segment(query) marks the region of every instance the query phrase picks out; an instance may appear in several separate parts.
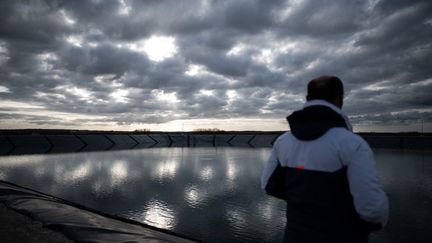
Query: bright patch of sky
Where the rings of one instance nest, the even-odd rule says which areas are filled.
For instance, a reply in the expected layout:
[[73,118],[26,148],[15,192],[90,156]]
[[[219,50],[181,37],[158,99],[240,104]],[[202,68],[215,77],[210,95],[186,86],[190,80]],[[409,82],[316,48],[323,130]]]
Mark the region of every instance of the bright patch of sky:
[[[0,103],[0,107],[4,108],[15,109],[40,109],[45,107],[38,105],[30,103],[20,102],[9,100],[1,100]],[[14,111],[10,111],[8,112],[12,112]]]
[[69,16],[64,10],[60,10],[59,12],[61,17],[63,18],[64,22],[65,22],[70,25],[73,25],[77,22]]
[[383,90],[389,88],[388,83],[389,82],[385,81],[380,83],[375,83],[367,86],[363,88],[364,90],[375,91]]
[[131,8],[128,4],[127,6],[127,1],[123,0],[119,0],[120,6],[118,13],[121,15],[129,15],[129,14],[131,10]]
[[189,65],[185,73],[186,75],[191,76],[195,76],[200,74],[204,72],[205,70],[205,68],[203,66],[199,65],[198,65],[193,64]]
[[207,96],[212,96],[213,95],[213,91],[212,90],[208,90],[202,89],[204,90],[200,90],[200,94]]
[[241,54],[241,53],[246,47],[247,46],[243,43],[239,43],[237,44],[230,49],[227,53],[227,55],[233,55],[233,56]]
[[83,40],[82,36],[78,35],[71,35],[67,37],[66,36],[66,41],[73,45],[77,47],[82,47],[83,41]]
[[168,36],[152,36],[152,37],[138,41],[126,44],[130,49],[139,52],[144,52],[148,56],[150,60],[157,62],[161,61],[167,58],[169,58],[175,55],[177,51],[177,47],[175,43],[175,38]]
[[1,86],[0,84],[0,93],[9,93],[10,92],[9,88],[8,88],[4,86]]
[[48,97],[54,98],[56,100],[65,100],[66,98],[67,97],[63,94],[51,93],[46,93],[39,91],[38,90],[35,94],[35,97],[41,98]]
[[0,41],[0,65],[1,65],[7,62],[9,59],[10,58],[8,54],[8,50],[6,46],[6,43],[2,41]]
[[432,78],[430,79],[425,80],[418,82],[409,84],[411,85],[409,86],[423,86],[428,87],[426,86],[432,85]]
[[158,100],[171,103],[175,103],[179,102],[179,101],[175,92],[166,92],[163,90],[153,90],[152,93],[156,98]]
[[37,57],[39,60],[39,67],[41,71],[48,71],[53,69],[54,67],[54,62],[59,59],[57,58],[55,53],[42,53],[43,54],[39,54]]
[[128,103],[129,99],[128,100],[127,95],[130,93],[126,90],[122,90],[120,89],[111,93],[110,95],[116,102],[121,103]]

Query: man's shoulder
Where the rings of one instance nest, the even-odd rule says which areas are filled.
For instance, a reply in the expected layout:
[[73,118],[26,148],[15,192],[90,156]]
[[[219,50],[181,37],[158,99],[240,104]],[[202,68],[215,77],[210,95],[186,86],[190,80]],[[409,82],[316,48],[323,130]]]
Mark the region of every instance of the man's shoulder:
[[289,139],[293,137],[292,133],[290,131],[286,131],[288,132],[285,132],[278,137],[276,141],[278,140],[282,140]]
[[[319,138],[325,137],[329,137],[332,139],[346,139],[361,142],[359,141],[364,141],[362,137],[350,131],[345,128],[340,127],[337,127],[329,129],[323,136]],[[296,137],[289,131],[287,131],[279,136],[276,140],[277,143],[277,141],[293,139]]]
[[282,142],[282,141],[286,141],[292,139],[294,137],[290,131],[288,131],[282,134],[278,137],[277,138],[274,143],[274,145],[275,145]]
[[345,128],[340,127],[336,127],[329,130],[329,132],[331,132],[341,137],[347,137],[355,139],[363,139],[359,135]]
[[350,145],[354,145],[356,147],[360,145],[367,145],[367,143],[361,136],[350,131],[344,128],[331,128],[326,135],[328,135],[333,140],[340,144]]
[[[344,146],[354,147],[363,146],[367,146],[367,142],[360,136],[345,128],[337,127],[336,128],[332,128],[326,132],[323,136],[315,140],[310,141],[310,142],[314,141],[320,143],[338,144]],[[278,137],[274,143],[274,145],[281,144],[294,143],[299,141],[289,130]]]

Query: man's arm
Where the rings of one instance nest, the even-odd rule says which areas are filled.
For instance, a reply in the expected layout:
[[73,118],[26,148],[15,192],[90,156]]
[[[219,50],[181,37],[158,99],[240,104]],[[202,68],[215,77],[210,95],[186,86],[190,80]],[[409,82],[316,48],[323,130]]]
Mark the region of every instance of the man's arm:
[[373,156],[373,152],[365,141],[358,136],[356,140],[345,143],[346,148],[342,154],[343,158],[347,165],[347,174],[351,193],[353,197],[355,209],[362,219],[371,223],[379,223],[382,227],[388,222],[388,199],[379,182],[375,166],[375,162]]
[[274,144],[273,149],[269,158],[266,164],[261,177],[261,187],[265,190],[267,194],[277,198],[285,200],[286,196],[284,192],[284,183],[286,171],[284,167],[282,167],[279,161],[278,156],[278,150],[279,138]]
[[261,178],[261,187],[262,189],[266,189],[267,186],[270,178],[277,167],[279,163],[278,158],[277,160],[276,143],[272,150],[271,154],[264,168]]

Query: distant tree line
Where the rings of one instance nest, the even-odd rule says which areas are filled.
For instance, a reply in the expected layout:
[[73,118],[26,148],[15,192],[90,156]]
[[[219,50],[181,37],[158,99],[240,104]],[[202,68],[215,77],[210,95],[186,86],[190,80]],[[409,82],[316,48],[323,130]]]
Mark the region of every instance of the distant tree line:
[[135,129],[134,132],[140,132],[138,133],[143,132],[150,132],[151,130],[147,128],[142,128],[140,129]]
[[194,129],[193,132],[222,132],[225,131],[217,128],[196,128],[198,129]]

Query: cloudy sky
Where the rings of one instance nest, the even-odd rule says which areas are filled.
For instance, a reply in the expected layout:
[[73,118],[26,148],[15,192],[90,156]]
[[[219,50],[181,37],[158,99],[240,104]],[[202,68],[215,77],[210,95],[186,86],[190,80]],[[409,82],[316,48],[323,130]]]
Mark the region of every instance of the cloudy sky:
[[421,131],[422,123],[425,130],[432,130],[432,1],[398,0],[218,0],[177,0],[173,1],[143,0],[43,1],[0,1],[0,128],[67,128],[121,130],[149,129],[154,130],[191,130],[199,128],[217,128],[227,130],[286,130],[285,117],[303,104],[307,82],[318,75],[332,74],[344,80],[346,91],[345,109],[357,131]]

